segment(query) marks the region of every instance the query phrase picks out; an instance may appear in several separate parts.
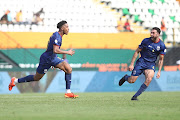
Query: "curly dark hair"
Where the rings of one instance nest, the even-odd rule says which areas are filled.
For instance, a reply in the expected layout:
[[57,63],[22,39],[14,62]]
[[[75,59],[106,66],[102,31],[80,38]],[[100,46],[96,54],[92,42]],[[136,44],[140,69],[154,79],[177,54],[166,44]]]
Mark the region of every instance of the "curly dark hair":
[[67,23],[68,22],[63,20],[61,21],[57,24],[57,28],[59,28],[60,29],[63,25]]

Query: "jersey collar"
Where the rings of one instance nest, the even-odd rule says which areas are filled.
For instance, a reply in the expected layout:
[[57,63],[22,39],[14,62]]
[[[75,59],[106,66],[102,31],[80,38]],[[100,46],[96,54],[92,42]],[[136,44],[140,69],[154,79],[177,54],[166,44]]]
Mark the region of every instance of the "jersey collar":
[[152,41],[150,36],[150,40],[154,43],[156,43],[160,42],[160,38],[157,42]]
[[61,37],[62,38],[61,34],[58,32]]
[[156,43],[160,42],[160,38],[157,42],[153,42]]

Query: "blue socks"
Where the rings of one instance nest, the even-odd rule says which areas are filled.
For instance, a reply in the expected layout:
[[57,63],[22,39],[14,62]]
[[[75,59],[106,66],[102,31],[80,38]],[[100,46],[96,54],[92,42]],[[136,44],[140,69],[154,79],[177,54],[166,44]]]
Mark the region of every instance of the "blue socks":
[[124,77],[126,82],[127,80],[128,82],[128,78],[131,76],[127,75]]
[[133,97],[137,97],[143,92],[146,90],[147,86],[143,83],[139,89]]
[[21,78],[18,79],[18,83],[29,82],[34,81],[34,77],[33,76],[35,75],[28,75],[28,76]]
[[71,72],[70,74],[66,73],[65,74],[66,85],[66,89],[70,89],[71,83]]

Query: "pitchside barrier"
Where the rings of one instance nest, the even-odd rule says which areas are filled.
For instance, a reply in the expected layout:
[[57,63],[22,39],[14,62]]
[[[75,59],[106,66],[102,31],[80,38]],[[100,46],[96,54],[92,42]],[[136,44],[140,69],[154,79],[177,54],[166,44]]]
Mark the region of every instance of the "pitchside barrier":
[[[141,85],[145,80],[145,76],[144,75],[140,75],[136,82],[134,84],[130,84],[126,82],[120,87],[118,85],[119,79],[125,75],[126,74],[131,74],[131,72],[107,72],[87,71],[73,71],[72,74],[72,81],[71,90],[74,92],[128,92],[137,91]],[[54,70],[56,71],[49,71],[39,82],[35,82],[18,84],[10,91],[9,92],[8,87],[11,77],[14,76],[19,77],[23,77],[30,74],[34,74],[35,72],[24,71],[18,72],[5,72],[1,71],[0,74],[0,94],[7,94],[28,93],[36,92],[41,93],[64,93],[65,91],[65,79],[64,81],[65,76],[64,72]],[[158,80],[154,77],[151,83],[146,91],[180,91],[180,76],[179,71],[163,71],[161,72],[161,76]]]

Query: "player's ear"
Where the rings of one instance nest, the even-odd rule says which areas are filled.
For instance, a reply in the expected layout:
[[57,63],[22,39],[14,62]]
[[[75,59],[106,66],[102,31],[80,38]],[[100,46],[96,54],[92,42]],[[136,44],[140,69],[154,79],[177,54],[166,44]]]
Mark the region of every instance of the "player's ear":
[[64,24],[61,28],[62,32],[64,29]]

